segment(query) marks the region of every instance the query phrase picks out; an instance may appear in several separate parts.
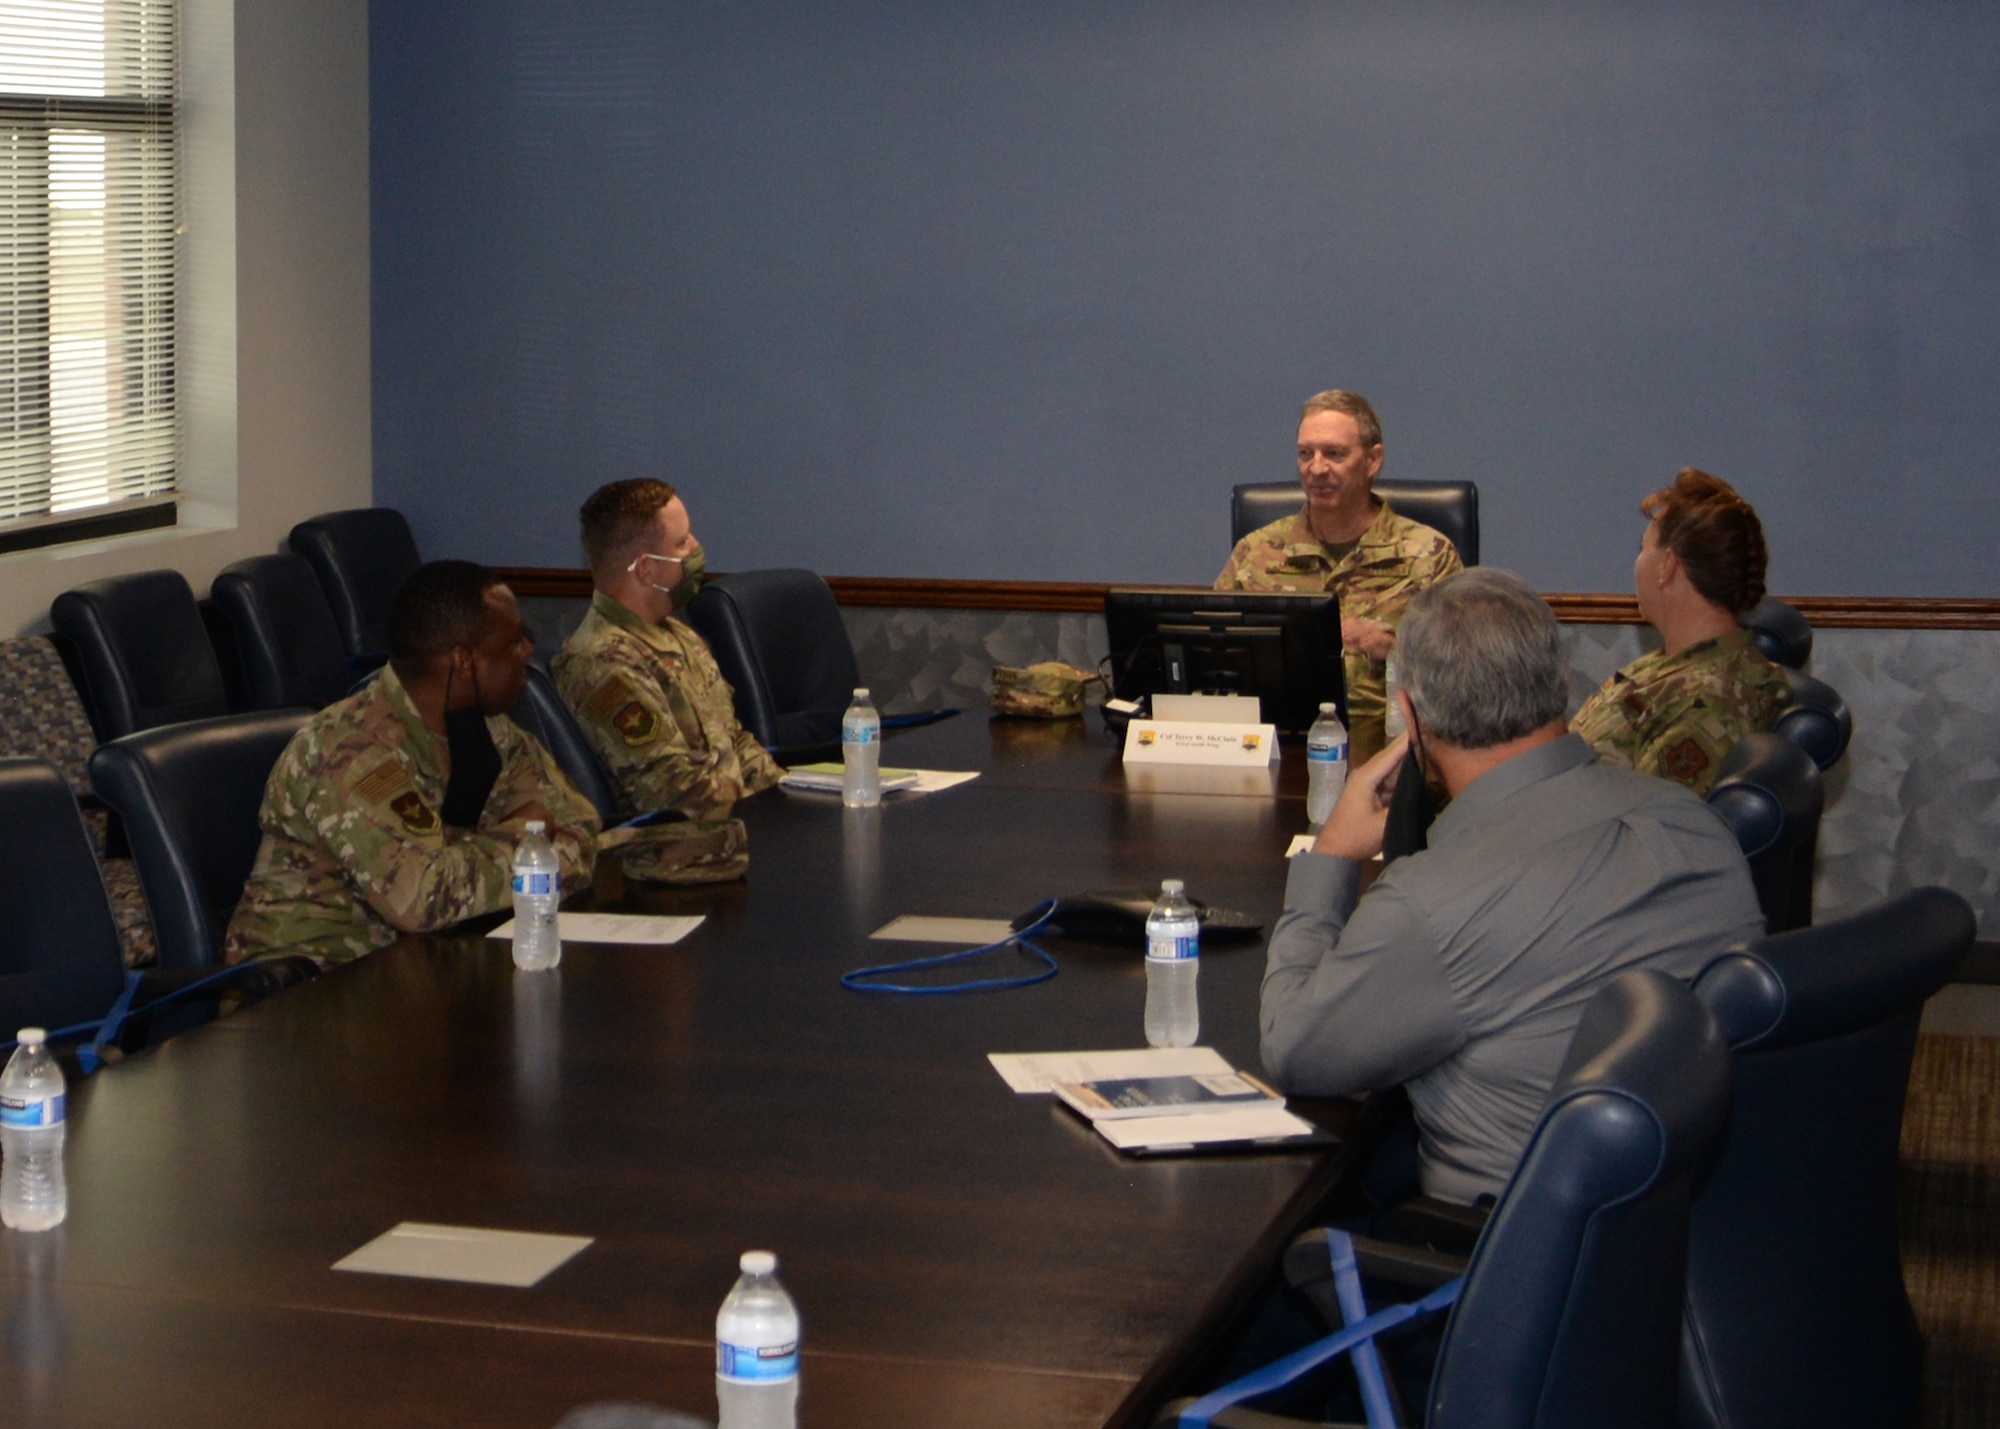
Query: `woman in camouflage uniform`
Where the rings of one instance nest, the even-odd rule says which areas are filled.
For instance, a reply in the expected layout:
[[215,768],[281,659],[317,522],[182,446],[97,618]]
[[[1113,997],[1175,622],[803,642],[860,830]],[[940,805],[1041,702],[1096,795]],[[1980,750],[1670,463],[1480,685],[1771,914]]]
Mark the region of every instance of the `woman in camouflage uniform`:
[[1634,569],[1641,615],[1662,634],[1662,649],[1631,662],[1608,679],[1570,722],[1604,762],[1631,766],[1706,793],[1725,754],[1744,735],[1769,729],[1787,700],[1787,686],[1780,669],[1763,656],[1739,618],[1763,598],[1767,556],[1761,525],[1753,509],[1725,481],[1693,468],[1685,468],[1670,487],[1647,496],[1640,509],[1650,520]]

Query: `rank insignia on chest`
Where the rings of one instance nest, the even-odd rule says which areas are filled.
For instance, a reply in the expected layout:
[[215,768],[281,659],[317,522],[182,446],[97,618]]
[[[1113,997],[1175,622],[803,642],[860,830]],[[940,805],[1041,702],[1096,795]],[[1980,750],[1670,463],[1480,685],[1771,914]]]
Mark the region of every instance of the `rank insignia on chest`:
[[610,721],[629,745],[643,745],[651,742],[658,737],[658,716],[637,700],[631,700],[622,706]]
[[437,833],[442,826],[439,817],[423,800],[419,794],[413,790],[401,794],[390,803],[389,807],[401,820],[406,830],[421,837]]

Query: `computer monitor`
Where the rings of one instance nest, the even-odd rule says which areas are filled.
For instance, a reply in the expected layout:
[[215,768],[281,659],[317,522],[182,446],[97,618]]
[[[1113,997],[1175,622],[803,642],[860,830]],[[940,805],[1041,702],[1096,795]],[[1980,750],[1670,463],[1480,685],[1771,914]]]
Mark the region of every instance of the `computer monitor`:
[[1347,713],[1338,600],[1334,594],[1114,588],[1106,593],[1105,606],[1115,695],[1129,700],[1160,693],[1203,693],[1253,695],[1260,700],[1263,720],[1284,732],[1301,733],[1310,727],[1322,702],[1335,702]]

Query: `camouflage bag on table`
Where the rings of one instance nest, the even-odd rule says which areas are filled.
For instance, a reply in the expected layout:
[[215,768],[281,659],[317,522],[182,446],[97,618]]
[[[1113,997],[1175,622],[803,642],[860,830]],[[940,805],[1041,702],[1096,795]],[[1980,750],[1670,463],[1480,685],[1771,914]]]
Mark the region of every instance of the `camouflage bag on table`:
[[1076,716],[1084,710],[1086,687],[1101,678],[1062,661],[1047,661],[1021,668],[1000,666],[993,669],[990,704],[993,714],[1056,718]]

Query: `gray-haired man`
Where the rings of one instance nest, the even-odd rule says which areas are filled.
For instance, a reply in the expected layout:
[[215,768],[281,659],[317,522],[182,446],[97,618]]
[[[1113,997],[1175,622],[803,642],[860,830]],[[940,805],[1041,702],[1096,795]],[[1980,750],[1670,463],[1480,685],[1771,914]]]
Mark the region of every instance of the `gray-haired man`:
[[[1554,614],[1524,582],[1506,572],[1482,567],[1450,576],[1412,600],[1397,635],[1402,703],[1410,732],[1356,772],[1311,850],[1293,860],[1283,914],[1271,940],[1262,995],[1262,1058],[1275,1079],[1297,1094],[1340,1095],[1407,1085],[1417,1120],[1421,1184],[1427,1194],[1466,1204],[1505,1187],[1590,995],[1623,969],[1643,965],[1690,977],[1717,951],[1764,930],[1748,868],[1727,826],[1684,787],[1596,762],[1588,746],[1566,730],[1567,673]],[[1360,863],[1380,852],[1386,807],[1406,749],[1446,786],[1453,801],[1430,828],[1428,850],[1395,861],[1356,906]]]

